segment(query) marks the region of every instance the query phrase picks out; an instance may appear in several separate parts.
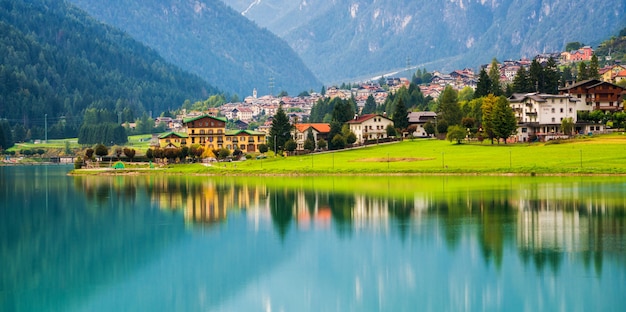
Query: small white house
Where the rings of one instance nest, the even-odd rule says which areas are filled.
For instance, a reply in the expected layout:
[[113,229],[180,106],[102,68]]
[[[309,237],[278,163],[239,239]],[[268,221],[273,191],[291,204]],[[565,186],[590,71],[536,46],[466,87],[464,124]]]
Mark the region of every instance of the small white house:
[[367,141],[387,138],[387,127],[394,124],[392,120],[382,115],[374,114],[366,114],[361,116],[355,116],[354,119],[347,122],[352,132],[356,135],[357,139],[356,144],[362,144]]

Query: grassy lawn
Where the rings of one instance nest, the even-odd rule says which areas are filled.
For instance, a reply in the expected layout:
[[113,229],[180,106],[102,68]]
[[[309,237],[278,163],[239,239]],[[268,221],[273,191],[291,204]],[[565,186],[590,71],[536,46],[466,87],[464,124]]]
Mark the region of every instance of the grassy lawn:
[[408,140],[397,143],[384,144],[349,150],[300,156],[278,157],[271,156],[266,159],[227,163],[221,162],[208,166],[200,164],[184,165],[171,165],[164,171],[169,173],[190,174],[330,174],[334,173],[353,174],[435,173],[494,173],[499,174],[516,173],[556,174],[561,173],[626,174],[626,135],[614,134],[589,138],[580,138],[558,143],[508,144],[492,145],[487,142],[456,145],[447,141],[431,140]]
[[[77,138],[68,138],[66,139],[48,140],[48,143],[16,143],[15,146],[9,149],[18,152],[23,149],[65,149],[66,145],[66,141],[70,143],[70,149],[81,149],[85,146],[80,145]],[[143,154],[149,147],[151,137],[150,133],[146,135],[136,135],[128,137],[128,143],[123,145],[122,147],[134,148],[138,153]]]

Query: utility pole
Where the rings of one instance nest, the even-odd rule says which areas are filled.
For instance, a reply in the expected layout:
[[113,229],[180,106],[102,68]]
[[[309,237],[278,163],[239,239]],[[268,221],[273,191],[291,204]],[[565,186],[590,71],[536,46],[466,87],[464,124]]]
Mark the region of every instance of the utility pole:
[[47,114],[43,115],[45,116],[45,142],[46,144],[48,140],[47,137],[48,139],[47,126]]

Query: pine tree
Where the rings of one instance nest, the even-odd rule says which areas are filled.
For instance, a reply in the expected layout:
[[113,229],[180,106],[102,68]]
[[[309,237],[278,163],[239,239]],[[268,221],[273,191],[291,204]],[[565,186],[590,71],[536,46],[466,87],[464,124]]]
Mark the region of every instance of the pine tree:
[[491,67],[489,71],[488,75],[490,79],[491,83],[490,93],[495,95],[498,96],[502,95],[503,93],[502,87],[500,81],[500,76],[499,65],[496,59],[494,58],[491,63]]
[[513,80],[513,92],[518,93],[526,93],[534,91],[530,83],[529,78],[528,72],[526,70],[523,66],[521,66]]
[[540,92],[550,94],[558,94],[559,81],[560,75],[556,62],[552,57],[547,62],[545,68],[543,68],[544,83],[542,89],[540,89]]
[[292,127],[286,114],[281,104],[273,118],[272,122],[272,126],[270,130],[270,136],[267,142],[270,144],[270,148],[274,147],[278,150],[283,150],[285,142],[291,138],[291,133]]
[[479,77],[477,83],[476,89],[474,94],[474,98],[478,98],[486,96],[491,92],[492,87],[492,83],[490,78],[484,68],[482,68],[479,74]]
[[529,75],[532,92],[540,92],[544,85],[544,73],[543,68],[539,62],[535,59],[534,59],[531,64],[530,66]]
[[361,113],[364,114],[368,114],[375,113],[376,109],[376,102],[373,96],[370,94],[367,99]]
[[457,92],[450,86],[446,86],[439,99],[439,103],[437,113],[439,122],[446,122],[448,126],[456,125],[460,124],[462,118],[462,114],[460,106],[458,103]]
[[581,81],[588,80],[589,78],[589,72],[587,66],[585,62],[580,62],[578,66],[578,68],[577,81]]
[[598,79],[600,78],[599,71],[599,64],[597,56],[594,54],[592,57],[588,67],[588,73],[589,79]]
[[402,98],[398,98],[398,101],[396,105],[395,104],[395,109],[393,115],[393,119],[395,128],[402,130],[403,130],[407,129],[409,125],[408,114],[406,107]]
[[505,97],[501,96],[497,98],[493,111],[492,110],[493,118],[492,118],[494,129],[494,134],[496,138],[500,139],[504,139],[506,145],[506,139],[514,134],[517,128],[517,120],[508,100]]

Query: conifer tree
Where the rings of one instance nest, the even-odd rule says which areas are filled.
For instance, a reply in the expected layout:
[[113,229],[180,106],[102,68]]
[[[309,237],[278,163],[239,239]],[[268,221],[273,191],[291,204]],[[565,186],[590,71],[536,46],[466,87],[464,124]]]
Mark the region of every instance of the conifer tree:
[[476,89],[474,94],[474,98],[478,98],[486,96],[491,92],[492,87],[492,83],[490,78],[484,68],[482,68],[479,74],[479,77],[477,83]]
[[270,135],[268,139],[269,147],[278,150],[283,150],[286,142],[288,140],[291,138],[291,134],[292,126],[290,122],[288,117],[282,107],[281,104],[273,118],[272,122],[272,126],[270,130]]
[[368,114],[375,113],[376,109],[376,102],[373,96],[370,94],[367,99],[363,108],[361,114]]
[[403,130],[407,129],[409,125],[408,114],[406,107],[402,98],[398,98],[398,101],[396,105],[395,104],[395,109],[393,115],[393,119],[395,128],[402,130]]
[[462,118],[462,114],[460,106],[458,102],[457,93],[451,86],[446,86],[439,99],[439,103],[437,112],[438,118],[439,123],[445,122],[449,126],[456,125],[460,124]]

